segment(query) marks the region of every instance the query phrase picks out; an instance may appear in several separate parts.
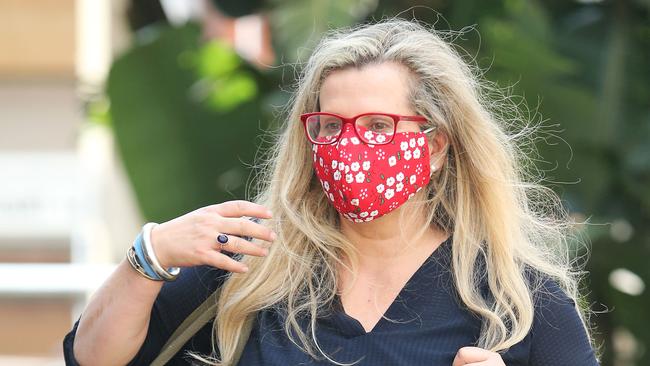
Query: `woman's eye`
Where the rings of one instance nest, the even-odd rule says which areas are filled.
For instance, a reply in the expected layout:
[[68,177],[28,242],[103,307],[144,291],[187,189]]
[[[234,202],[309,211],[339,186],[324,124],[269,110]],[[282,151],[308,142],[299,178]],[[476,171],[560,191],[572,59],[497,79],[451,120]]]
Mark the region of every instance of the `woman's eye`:
[[340,127],[340,123],[338,122],[326,122],[325,125],[325,129],[330,130],[338,130]]
[[374,132],[385,132],[389,130],[391,126],[388,124],[384,122],[373,122],[371,125],[370,130]]

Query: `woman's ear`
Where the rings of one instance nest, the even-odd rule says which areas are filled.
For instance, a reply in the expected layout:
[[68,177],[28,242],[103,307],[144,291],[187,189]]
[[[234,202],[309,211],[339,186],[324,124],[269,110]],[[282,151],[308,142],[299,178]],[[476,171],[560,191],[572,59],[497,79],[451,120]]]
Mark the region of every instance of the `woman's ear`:
[[428,142],[430,154],[430,158],[431,172],[433,174],[437,171],[441,170],[446,160],[446,155],[448,150],[449,140],[447,135],[442,131],[436,131],[433,137]]

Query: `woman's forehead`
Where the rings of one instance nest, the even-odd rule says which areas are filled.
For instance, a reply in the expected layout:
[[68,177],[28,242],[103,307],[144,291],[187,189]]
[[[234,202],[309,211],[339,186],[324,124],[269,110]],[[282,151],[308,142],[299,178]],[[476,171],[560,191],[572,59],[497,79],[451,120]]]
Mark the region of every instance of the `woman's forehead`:
[[369,111],[381,111],[399,114],[406,114],[411,113],[408,100],[408,70],[402,65],[391,62],[386,62],[379,64],[369,64],[360,68],[352,67],[333,71],[325,79],[322,84],[319,97],[320,110],[350,116]]

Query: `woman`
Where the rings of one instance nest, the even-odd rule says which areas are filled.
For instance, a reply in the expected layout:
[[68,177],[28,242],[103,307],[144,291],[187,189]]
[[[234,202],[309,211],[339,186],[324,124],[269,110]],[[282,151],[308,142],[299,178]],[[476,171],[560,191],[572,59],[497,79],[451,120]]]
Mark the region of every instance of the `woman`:
[[[162,267],[182,267],[176,281],[162,283],[145,278],[124,261],[101,287],[64,341],[67,363],[86,365],[148,364],[183,319],[216,288],[222,289],[215,320],[196,334],[173,359],[174,365],[200,359],[210,364],[232,365],[246,316],[257,313],[252,330],[241,355],[240,365],[356,364],[363,365],[598,365],[587,328],[577,301],[577,280],[564,252],[568,222],[555,194],[526,180],[522,155],[502,124],[514,122],[493,111],[509,106],[490,104],[472,68],[438,35],[414,21],[385,20],[351,29],[331,31],[316,48],[301,74],[284,129],[265,163],[256,202],[233,201],[207,206],[152,228],[150,244]],[[260,224],[242,216],[261,218]],[[252,243],[237,236],[253,237]]]

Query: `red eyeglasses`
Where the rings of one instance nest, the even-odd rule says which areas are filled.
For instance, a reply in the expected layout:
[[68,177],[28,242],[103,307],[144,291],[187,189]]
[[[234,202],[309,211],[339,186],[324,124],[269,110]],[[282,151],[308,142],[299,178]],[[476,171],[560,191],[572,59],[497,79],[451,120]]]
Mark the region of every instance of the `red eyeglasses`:
[[[391,142],[396,131],[397,125],[400,121],[410,121],[418,123],[428,122],[426,118],[418,115],[414,116],[406,116],[388,113],[378,112],[367,112],[348,118],[342,116],[334,113],[324,112],[313,112],[303,114],[299,117],[303,123],[307,137],[311,143],[322,145],[327,144],[331,144],[339,140],[343,130],[344,124],[349,123],[353,125],[355,132],[361,141],[370,144],[387,144]],[[435,126],[421,132],[427,133],[435,129]]]

